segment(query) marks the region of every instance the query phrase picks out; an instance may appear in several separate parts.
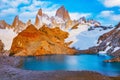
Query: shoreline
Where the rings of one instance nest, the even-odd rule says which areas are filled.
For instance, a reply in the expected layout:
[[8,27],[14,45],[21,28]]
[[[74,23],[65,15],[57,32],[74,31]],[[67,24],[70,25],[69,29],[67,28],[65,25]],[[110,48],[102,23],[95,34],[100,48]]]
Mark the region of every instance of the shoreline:
[[29,80],[27,79],[32,80],[97,80],[95,79],[100,80],[120,80],[120,76],[115,77],[107,76],[101,74],[96,72],[88,71],[40,71],[24,70],[17,67],[21,65],[19,64],[25,59],[22,57],[13,57],[5,56],[1,56],[0,59],[0,80]]

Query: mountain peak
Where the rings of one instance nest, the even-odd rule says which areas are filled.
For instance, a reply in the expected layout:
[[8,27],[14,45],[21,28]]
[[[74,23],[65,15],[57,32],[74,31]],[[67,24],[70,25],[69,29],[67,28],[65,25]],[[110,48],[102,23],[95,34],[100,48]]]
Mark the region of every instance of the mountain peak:
[[43,12],[42,14],[42,9],[39,9],[37,15],[36,14],[35,25],[38,26],[39,26],[39,21],[40,23],[39,16],[41,16],[42,18]]
[[13,20],[12,26],[14,26],[14,27],[18,24],[19,18],[18,14],[16,17],[15,15],[14,22]]
[[26,29],[25,28],[24,32],[30,32],[33,31],[31,32],[37,31],[37,29],[33,24],[29,24],[31,25],[28,25]]
[[65,11],[65,8],[63,4],[60,8],[64,9]]
[[63,7],[65,6],[61,6],[58,10],[57,9],[56,16],[63,19],[64,20],[70,20],[70,17],[68,11]]
[[1,22],[6,23],[5,20],[0,20]]
[[11,25],[7,24],[5,20],[0,20],[0,29],[3,29],[11,27],[9,26]]
[[25,23],[23,23],[20,19],[19,21],[19,16],[17,16],[19,15],[15,16],[14,20],[11,26],[11,28],[13,28],[15,32],[19,33],[20,32],[26,28]]
[[26,24],[29,25],[31,24],[31,20],[29,19]]
[[42,16],[42,9],[41,8],[39,9],[37,14],[40,16]]
[[3,24],[8,24],[4,21],[6,20],[0,20],[0,23]]

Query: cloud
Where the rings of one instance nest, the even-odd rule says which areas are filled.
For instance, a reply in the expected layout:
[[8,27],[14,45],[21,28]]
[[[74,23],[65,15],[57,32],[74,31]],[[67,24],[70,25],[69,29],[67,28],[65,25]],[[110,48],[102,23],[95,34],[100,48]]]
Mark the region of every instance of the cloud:
[[120,21],[120,14],[116,14],[118,15],[113,15],[112,18],[114,21]]
[[1,10],[0,16],[4,16],[12,14],[16,14],[17,12],[18,11],[14,8],[9,8],[7,9]]
[[46,1],[41,1],[33,0],[31,4],[27,6],[21,7],[20,10],[23,11],[35,11],[39,9],[40,8],[46,8],[44,9],[49,8],[47,7],[53,3]]
[[115,14],[115,12],[113,11],[102,11],[98,17],[105,18],[107,18],[114,21],[120,21],[120,14]]
[[[52,3],[48,1],[34,0],[1,0],[0,5],[0,11],[2,15],[2,12],[6,11],[4,10],[9,10],[11,8],[18,11],[19,13],[27,11],[31,11],[29,12],[34,11],[35,11],[39,9],[39,8],[43,8],[47,9],[48,8],[49,10],[48,5],[49,7]],[[6,12],[7,14],[7,11]],[[11,10],[11,12],[12,12],[12,11]]]
[[[20,8],[21,9],[21,13],[18,15],[20,15],[20,19],[24,21],[28,21],[26,20],[31,19],[32,22],[34,23],[35,18],[37,13],[40,8],[42,8],[43,13],[47,14],[49,17],[50,15],[50,17],[55,15],[56,11],[60,6],[61,5],[55,4],[50,3],[52,2],[44,1],[40,1],[34,0],[29,6],[25,6]],[[26,15],[26,16],[25,17],[25,15]]]
[[[51,16],[55,16],[57,9],[62,5],[58,4],[53,4],[53,3],[49,1],[39,0],[1,0],[0,5],[0,18],[1,18],[5,19],[3,18],[13,17],[17,15],[19,16],[20,20],[25,21],[23,22],[27,22],[28,19],[31,19],[32,22],[34,23],[34,22],[38,9],[42,8],[43,12],[44,13],[51,17]],[[75,19],[80,19],[78,18],[85,16],[83,17],[88,17],[92,15],[89,13],[82,13],[74,12],[70,12],[70,16],[72,20]],[[13,16],[8,16],[11,15]],[[11,21],[6,21],[9,22]]]
[[113,11],[102,11],[100,14],[101,17],[109,17],[115,12]]
[[101,23],[105,25],[109,25],[114,24],[114,25],[118,24],[118,23],[120,20],[120,14],[116,14],[115,11],[107,10],[105,11],[101,11],[100,14],[99,13],[96,19],[100,21],[101,21]]
[[27,4],[31,1],[29,0],[1,0],[0,6],[1,5],[0,9],[4,8],[2,9],[7,8],[12,8],[10,7],[15,8],[16,8],[21,4]]
[[90,17],[91,15],[91,13],[82,13],[74,12],[76,13],[72,12],[74,13],[70,13],[70,16],[72,20],[77,20],[81,17]]
[[[21,20],[26,21],[29,19],[31,19],[33,22],[33,17],[35,20],[35,17],[37,13],[38,9],[42,8],[43,10],[43,12],[48,13],[50,15],[56,12],[54,11],[60,6],[57,4],[53,4],[53,3],[49,1],[35,0],[1,0],[0,5],[0,18],[3,19],[9,17],[9,15],[12,15],[14,17],[16,15],[18,15],[19,16]],[[53,13],[50,13],[51,12]]]
[[24,12],[19,15],[20,20],[24,21],[22,22],[28,22],[26,21],[30,20],[34,23],[35,18],[37,13],[37,11],[33,11],[35,12]]
[[6,16],[15,14],[19,13],[18,10],[19,12],[18,6],[20,6],[22,4],[29,4],[29,0],[1,0],[0,5],[0,13],[1,11],[0,15],[2,16]]
[[107,7],[120,7],[120,0],[98,0],[100,1]]

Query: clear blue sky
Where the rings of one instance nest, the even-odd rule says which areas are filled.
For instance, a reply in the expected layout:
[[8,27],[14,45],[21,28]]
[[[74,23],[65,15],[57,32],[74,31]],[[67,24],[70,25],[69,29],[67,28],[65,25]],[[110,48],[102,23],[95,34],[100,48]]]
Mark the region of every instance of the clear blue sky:
[[13,20],[16,15],[19,15],[20,20],[25,21],[25,22],[29,19],[31,19],[33,23],[34,22],[35,16],[38,10],[38,9],[42,8],[44,13],[49,14],[47,15],[51,16],[55,15],[55,11],[61,6],[64,5],[67,10],[69,11],[71,18],[76,19],[80,18],[80,17],[84,16],[88,19],[94,19],[99,21],[104,25],[110,25],[108,24],[116,25],[120,20],[120,0],[1,0],[0,5],[0,20],[4,20],[10,24],[11,24]]

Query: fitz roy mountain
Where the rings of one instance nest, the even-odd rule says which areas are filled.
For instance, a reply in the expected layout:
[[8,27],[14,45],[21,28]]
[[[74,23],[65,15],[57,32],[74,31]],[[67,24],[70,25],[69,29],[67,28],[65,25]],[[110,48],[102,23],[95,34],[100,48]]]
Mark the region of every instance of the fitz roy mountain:
[[[14,19],[14,20],[12,24],[8,24],[3,20],[0,21],[0,38],[2,45],[2,47],[0,47],[2,51],[6,51],[6,49],[9,53],[5,55],[24,56],[34,56],[50,54],[69,54],[88,53],[93,53],[108,54],[116,56],[119,56],[120,50],[120,24],[114,27],[109,26],[105,26],[101,25],[101,23],[95,20],[91,19],[92,20],[87,20],[84,16],[77,20],[72,20],[70,17],[69,12],[63,7],[65,6],[62,6],[57,10],[55,15],[51,17],[46,14],[41,10],[43,9],[39,9],[37,14],[36,15],[35,21],[33,24],[30,19],[29,21],[28,19],[27,23],[23,22],[20,20],[18,14]],[[4,47],[3,45],[4,43]]]

